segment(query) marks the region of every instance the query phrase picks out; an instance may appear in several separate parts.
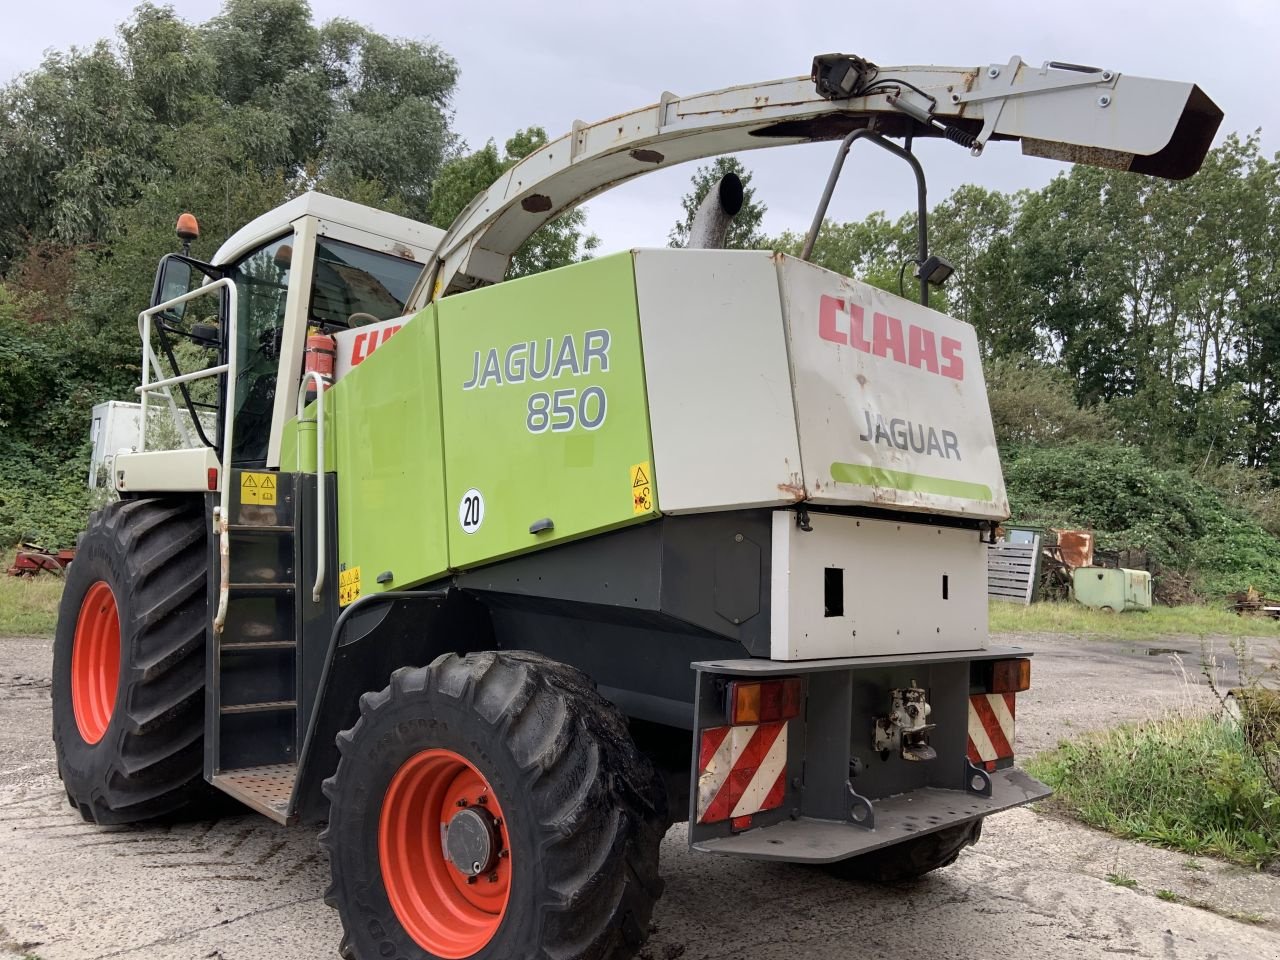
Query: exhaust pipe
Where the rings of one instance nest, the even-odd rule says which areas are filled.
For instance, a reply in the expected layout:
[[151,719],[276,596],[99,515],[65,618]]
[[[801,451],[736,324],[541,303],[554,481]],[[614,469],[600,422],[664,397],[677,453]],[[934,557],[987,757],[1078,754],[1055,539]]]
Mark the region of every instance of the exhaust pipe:
[[732,220],[743,207],[744,191],[741,179],[735,173],[727,173],[710,189],[695,213],[685,248],[722,249]]

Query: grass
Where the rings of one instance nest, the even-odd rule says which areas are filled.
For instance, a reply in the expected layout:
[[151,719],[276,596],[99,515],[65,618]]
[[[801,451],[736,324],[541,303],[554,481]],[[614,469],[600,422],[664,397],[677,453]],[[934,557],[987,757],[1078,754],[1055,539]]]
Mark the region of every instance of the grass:
[[1213,855],[1257,869],[1280,857],[1280,797],[1272,789],[1257,759],[1249,751],[1239,728],[1221,723],[1216,717],[1172,717],[1136,725],[1128,725],[1060,744],[1057,749],[1035,757],[1028,765],[1029,772],[1053,786],[1058,793],[1049,805],[1119,836],[1177,850],[1193,856]]
[[1096,610],[1073,602],[1043,602],[1025,606],[993,600],[990,604],[990,628],[993,633],[1051,633],[1133,640],[1149,640],[1167,636],[1206,635],[1280,637],[1280,620],[1258,617],[1243,617],[1223,608],[1206,605],[1190,605],[1175,607],[1158,606],[1149,611],[1133,611],[1119,614]]
[[1108,873],[1105,878],[1109,882],[1117,886],[1133,889],[1138,886],[1137,880],[1131,876],[1121,873]]
[[64,581],[60,576],[45,574],[35,577],[8,577],[0,569],[0,636],[34,636],[51,635],[54,630],[58,605]]

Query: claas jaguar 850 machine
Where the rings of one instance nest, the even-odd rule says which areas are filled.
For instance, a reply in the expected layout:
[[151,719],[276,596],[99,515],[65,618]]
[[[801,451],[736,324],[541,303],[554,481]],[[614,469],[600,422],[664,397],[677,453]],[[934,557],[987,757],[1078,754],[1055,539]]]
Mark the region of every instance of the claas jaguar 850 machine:
[[[214,786],[281,823],[322,822],[346,957],[611,957],[638,950],[660,891],[658,845],[671,822],[685,820],[695,852],[822,865],[851,877],[910,877],[952,862],[989,815],[1048,794],[1013,763],[1015,699],[1031,682],[1026,652],[988,643],[986,543],[1008,510],[974,329],[926,306],[928,283],[950,268],[927,248],[924,185],[912,140],[941,136],[976,156],[995,140],[1020,140],[1024,153],[1177,179],[1198,170],[1222,115],[1198,87],[1069,64],[1009,62],[974,68],[879,67],[854,56],[826,55],[803,77],[678,97],[573,130],[523,159],[469,205],[447,232],[319,194],[304,194],[242,228],[206,263],[175,253],[161,260],[152,306],[144,310],[140,440],[109,464],[117,500],[92,516],[66,583],[55,644],[54,733],[66,794],[86,820],[108,825],[171,814]],[[846,152],[862,140],[907,160],[919,177],[919,303],[772,251],[637,249],[502,283],[512,255],[535,230],[581,201],[647,172],[715,154],[825,140],[842,142],[805,249],[810,250]],[[727,179],[708,198],[692,233],[710,247],[741,197]]]

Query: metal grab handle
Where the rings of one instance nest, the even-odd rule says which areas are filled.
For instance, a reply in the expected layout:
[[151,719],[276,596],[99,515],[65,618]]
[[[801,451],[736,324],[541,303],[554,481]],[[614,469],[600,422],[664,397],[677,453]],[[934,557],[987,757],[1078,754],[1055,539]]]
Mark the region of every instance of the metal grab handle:
[[[317,528],[317,571],[312,593],[312,602],[319,602],[326,575],[326,507],[325,484],[325,428],[324,397],[327,384],[320,372],[310,371],[305,373],[299,387],[296,403],[296,416],[299,423],[316,422]],[[316,385],[316,421],[306,421],[302,419],[306,404],[306,389],[313,379]]]

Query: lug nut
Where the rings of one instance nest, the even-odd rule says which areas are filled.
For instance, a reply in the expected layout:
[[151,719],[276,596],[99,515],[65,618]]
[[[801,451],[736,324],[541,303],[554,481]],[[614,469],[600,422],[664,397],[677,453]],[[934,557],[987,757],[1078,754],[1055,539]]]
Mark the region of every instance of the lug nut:
[[465,798],[461,798],[456,801],[456,806],[463,808],[468,807],[468,802]]

